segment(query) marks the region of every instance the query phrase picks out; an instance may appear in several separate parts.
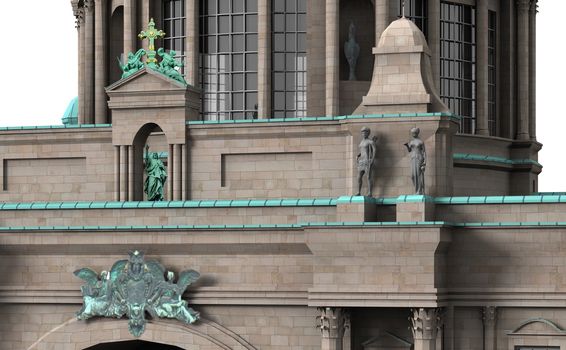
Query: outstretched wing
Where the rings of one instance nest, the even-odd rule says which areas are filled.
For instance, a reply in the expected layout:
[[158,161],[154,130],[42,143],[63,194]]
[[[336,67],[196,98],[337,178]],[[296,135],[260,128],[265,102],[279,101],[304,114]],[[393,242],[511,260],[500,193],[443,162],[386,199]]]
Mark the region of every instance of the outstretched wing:
[[184,292],[187,287],[194,282],[200,277],[200,275],[197,271],[191,270],[185,270],[180,273],[179,278],[177,282],[177,284],[180,290]]
[[74,271],[74,275],[80,278],[85,281],[89,285],[94,286],[98,280],[98,275],[96,272],[89,268],[83,268],[78,270]]
[[127,264],[128,260],[119,260],[113,265],[110,271],[110,279],[111,281],[115,281],[118,277],[122,271],[123,271]]
[[154,260],[147,260],[145,264],[150,273],[155,277],[159,278],[159,280],[165,280],[165,279],[164,275],[166,270],[165,269],[160,263]]

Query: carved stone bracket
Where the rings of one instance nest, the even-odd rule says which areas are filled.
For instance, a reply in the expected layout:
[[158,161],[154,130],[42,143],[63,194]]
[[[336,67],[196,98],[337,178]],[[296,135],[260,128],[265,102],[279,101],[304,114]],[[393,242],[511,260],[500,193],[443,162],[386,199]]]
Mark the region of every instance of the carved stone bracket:
[[413,338],[423,340],[432,340],[436,339],[437,334],[438,330],[441,325],[441,312],[439,308],[412,308],[411,311],[411,317],[408,318],[411,320],[412,325],[411,329],[413,333]]
[[497,310],[495,306],[487,306],[482,308],[482,318],[484,325],[494,325],[497,319]]
[[335,339],[342,338],[344,334],[345,327],[350,325],[350,321],[349,312],[342,308],[335,308],[328,307],[324,308],[319,308],[321,315],[316,318],[317,320],[316,325],[321,332],[323,338],[328,338]]

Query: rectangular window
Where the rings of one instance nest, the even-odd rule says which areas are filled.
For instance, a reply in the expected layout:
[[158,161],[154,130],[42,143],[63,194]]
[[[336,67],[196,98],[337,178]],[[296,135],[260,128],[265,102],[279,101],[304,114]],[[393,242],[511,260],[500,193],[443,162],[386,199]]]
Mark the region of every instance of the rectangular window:
[[[177,53],[175,57],[185,64],[186,64],[185,40],[185,19],[184,0],[168,0],[163,2],[163,31],[165,32],[165,36],[163,40],[164,44],[164,49],[168,50],[173,50]],[[184,73],[184,67],[181,67],[181,73]]]
[[515,350],[560,350],[560,347],[558,346],[517,346],[516,345]]
[[228,120],[257,118],[257,95],[258,37],[257,0],[200,0],[200,53],[199,64],[201,87],[203,91],[202,107],[204,120]]
[[472,6],[441,2],[441,38],[440,42],[441,48],[440,76],[441,80],[440,93],[443,100],[455,115],[460,116],[460,132],[471,134],[475,133],[476,111],[476,49],[475,26],[475,10]]
[[427,0],[399,0],[399,11],[398,16],[400,19],[403,15],[403,2],[405,3],[404,14],[406,18],[411,20],[416,24],[427,38],[427,25],[428,7]]
[[496,45],[497,41],[496,32],[496,23],[497,17],[495,11],[489,11],[488,28],[488,75],[489,73],[488,82],[488,124],[490,136],[497,136],[497,107],[496,103],[497,95],[497,88],[496,84],[497,80],[496,61]]
[[272,0],[272,109],[274,118],[290,118],[306,116],[306,95],[307,91],[306,78],[307,61],[306,48],[306,8],[307,0]]

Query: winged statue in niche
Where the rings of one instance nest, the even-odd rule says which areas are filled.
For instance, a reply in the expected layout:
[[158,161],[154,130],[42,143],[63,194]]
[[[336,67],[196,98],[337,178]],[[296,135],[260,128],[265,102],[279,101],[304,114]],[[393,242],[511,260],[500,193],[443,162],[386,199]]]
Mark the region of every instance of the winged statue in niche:
[[154,260],[145,260],[142,252],[136,250],[130,253],[128,259],[120,260],[113,264],[110,272],[102,271],[100,276],[90,268],[82,268],[73,273],[87,283],[81,287],[83,298],[83,306],[77,314],[78,320],[85,320],[96,316],[121,318],[125,315],[129,320],[129,332],[138,338],[145,331],[146,317],[146,312],[153,318],[173,318],[188,324],[196,322],[201,315],[189,307],[187,301],[183,300],[182,296],[188,286],[194,282],[200,277],[199,273],[193,270],[186,270],[181,272],[176,283],[174,273],[165,269],[160,263]]

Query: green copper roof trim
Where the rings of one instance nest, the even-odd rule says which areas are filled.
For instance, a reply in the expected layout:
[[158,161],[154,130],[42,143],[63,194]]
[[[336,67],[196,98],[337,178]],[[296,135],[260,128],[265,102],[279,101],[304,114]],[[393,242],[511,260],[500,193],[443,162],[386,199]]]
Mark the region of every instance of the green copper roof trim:
[[464,197],[466,196],[458,197],[438,197],[434,198],[434,203],[441,205],[477,204],[542,204],[546,203],[551,204],[562,203],[566,203],[566,195],[528,195],[524,196],[480,196]]
[[83,124],[79,125],[56,125],[34,126],[18,126],[0,127],[0,131],[28,130],[37,130],[60,129],[75,129],[98,128],[108,128],[112,127],[112,124]]
[[430,202],[428,203],[434,202],[434,197],[429,196],[425,195],[402,195],[398,197],[397,196],[396,203],[419,203]]
[[331,198],[315,198],[311,199],[275,199],[253,200],[202,200],[180,201],[137,201],[119,202],[113,201],[103,202],[40,202],[18,203],[0,203],[0,210],[50,210],[73,209],[130,209],[153,208],[214,208],[237,207],[288,207],[329,206],[336,206],[338,200]]
[[534,165],[542,167],[542,165],[536,161],[531,159],[509,159],[501,157],[476,154],[455,153],[452,158],[455,160],[462,160],[483,161],[497,163],[509,165]]
[[433,117],[447,117],[459,120],[460,118],[450,113],[440,112],[442,113],[412,113],[390,114],[378,114],[358,115],[336,116],[309,117],[295,118],[280,118],[258,119],[230,120],[219,120],[197,121],[187,121],[186,125],[198,125],[221,124],[261,123],[301,122],[324,121],[333,121],[357,119],[373,119],[396,118],[410,118]]

